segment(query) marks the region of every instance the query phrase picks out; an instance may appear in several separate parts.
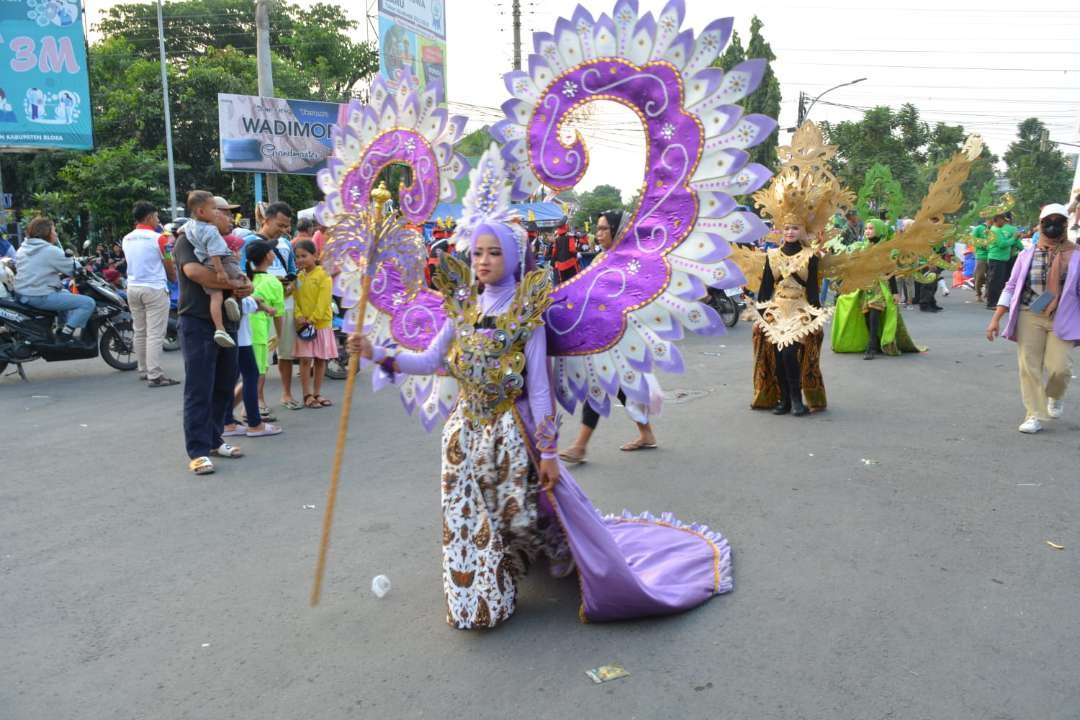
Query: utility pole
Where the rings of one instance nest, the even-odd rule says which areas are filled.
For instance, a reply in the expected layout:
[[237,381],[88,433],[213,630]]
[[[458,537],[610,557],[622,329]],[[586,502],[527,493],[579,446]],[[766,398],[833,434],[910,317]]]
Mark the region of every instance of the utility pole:
[[513,70],[521,70],[521,5],[520,0],[512,0],[512,16],[513,38]]
[[177,208],[177,196],[172,138],[171,117],[163,25],[163,19],[162,0],[157,1],[157,16],[159,48],[163,98],[165,133],[169,185],[170,219],[174,220],[178,217]]
[[805,118],[805,93],[800,90],[799,96],[796,129],[802,125]]
[[[256,0],[257,59],[258,79],[258,92],[261,97],[274,97],[274,93],[270,47],[269,0]],[[269,202],[278,202],[278,186],[276,173],[268,173],[266,177],[267,193]],[[256,183],[260,182],[257,175]]]

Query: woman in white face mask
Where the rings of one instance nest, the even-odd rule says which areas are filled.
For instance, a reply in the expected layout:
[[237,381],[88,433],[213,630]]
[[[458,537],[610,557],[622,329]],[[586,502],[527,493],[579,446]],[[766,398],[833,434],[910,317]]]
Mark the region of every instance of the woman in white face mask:
[[1042,431],[1042,419],[1062,417],[1063,398],[1071,373],[1069,353],[1075,342],[1080,341],[1080,299],[1076,296],[1080,285],[1080,254],[1074,252],[1076,245],[1066,238],[1067,210],[1062,204],[1050,204],[1041,209],[1038,241],[1020,253],[986,331],[988,340],[993,341],[999,333],[1001,317],[1008,311],[1010,317],[1002,336],[1017,343],[1021,393],[1027,415],[1018,430],[1030,434]]

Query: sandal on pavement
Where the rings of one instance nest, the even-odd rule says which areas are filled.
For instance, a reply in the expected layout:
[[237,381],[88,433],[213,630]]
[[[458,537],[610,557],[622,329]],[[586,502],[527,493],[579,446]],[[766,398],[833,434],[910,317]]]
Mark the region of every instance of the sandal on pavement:
[[204,475],[213,474],[215,470],[211,460],[205,456],[191,459],[189,463],[189,470],[196,475]]
[[319,405],[323,407],[329,407],[333,405],[333,402],[326,398],[320,395],[316,395],[315,398]]
[[279,434],[283,432],[283,429],[279,426],[274,425],[270,423],[263,423],[263,429],[258,431],[252,432],[249,428],[245,433],[246,437],[252,438],[257,437],[271,436]]
[[586,454],[585,450],[579,450],[576,448],[572,447],[559,453],[559,457],[568,465],[577,465],[586,462],[585,458]]
[[232,430],[225,429],[222,433],[222,437],[230,437],[243,436],[246,434],[246,430],[238,424],[235,424]]
[[655,449],[659,446],[655,442],[651,443],[646,442],[639,438],[633,441],[627,443],[621,446],[619,450],[630,452],[641,450]]
[[307,408],[317,409],[322,407],[321,403],[317,400],[315,395],[309,395],[304,396],[303,406]]
[[146,386],[153,388],[180,385],[180,381],[164,376],[160,376],[160,377],[149,379]]
[[298,410],[304,407],[301,403],[292,399],[285,401],[284,399],[281,403],[281,406],[287,409],[292,410]]
[[265,406],[260,406],[259,410],[260,416],[263,420],[272,421],[276,420],[276,416],[274,416],[269,407]]
[[215,456],[231,458],[238,458],[243,457],[243,453],[239,448],[223,442],[219,447],[211,450],[210,454]]

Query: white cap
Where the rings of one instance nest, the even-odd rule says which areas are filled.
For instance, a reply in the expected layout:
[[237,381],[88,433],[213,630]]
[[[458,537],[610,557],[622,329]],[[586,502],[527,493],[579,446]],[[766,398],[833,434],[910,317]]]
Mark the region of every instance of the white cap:
[[1057,203],[1052,203],[1043,207],[1040,214],[1040,221],[1051,215],[1060,215],[1064,217],[1068,217],[1068,211],[1064,204]]

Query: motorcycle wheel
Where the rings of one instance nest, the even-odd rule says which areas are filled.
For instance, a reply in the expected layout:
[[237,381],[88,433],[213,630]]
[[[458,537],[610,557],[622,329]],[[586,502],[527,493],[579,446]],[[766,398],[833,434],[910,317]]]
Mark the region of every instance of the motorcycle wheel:
[[731,328],[737,324],[739,315],[738,305],[732,298],[721,292],[709,292],[708,303],[718,312],[725,326]]
[[110,366],[118,370],[129,371],[137,369],[137,361],[134,348],[134,333],[132,324],[128,321],[122,321],[110,326],[106,327],[100,338],[99,349],[103,360]]
[[325,373],[330,379],[338,380],[342,380],[346,378],[348,374],[349,355],[342,342],[338,341],[338,346],[339,351],[337,359],[328,360]]

